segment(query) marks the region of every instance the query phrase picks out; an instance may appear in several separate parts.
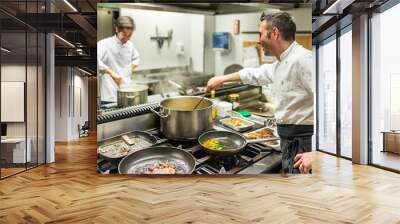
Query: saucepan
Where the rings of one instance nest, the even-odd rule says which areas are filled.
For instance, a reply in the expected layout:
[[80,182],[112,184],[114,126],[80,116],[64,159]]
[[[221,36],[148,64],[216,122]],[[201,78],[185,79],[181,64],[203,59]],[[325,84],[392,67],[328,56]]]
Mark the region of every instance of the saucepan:
[[117,99],[118,107],[125,107],[132,106],[140,104],[143,104],[147,102],[148,95],[148,91],[149,87],[145,85],[131,84],[127,84],[129,85],[124,85],[120,87],[117,91]]
[[199,144],[204,148],[204,150],[210,154],[221,156],[228,155],[238,154],[240,152],[245,148],[247,144],[254,143],[259,143],[268,141],[279,140],[279,138],[275,137],[247,140],[245,136],[241,134],[235,132],[225,131],[209,131],[199,136],[198,140]]
[[[210,130],[212,127],[212,120],[211,113],[212,103],[209,99],[196,96],[179,96],[165,99],[160,102],[160,107],[159,111],[151,110],[160,117],[160,129],[164,136],[169,139],[184,141],[191,140],[197,140],[200,135],[206,131]],[[197,104],[199,104],[195,110],[193,110]]]

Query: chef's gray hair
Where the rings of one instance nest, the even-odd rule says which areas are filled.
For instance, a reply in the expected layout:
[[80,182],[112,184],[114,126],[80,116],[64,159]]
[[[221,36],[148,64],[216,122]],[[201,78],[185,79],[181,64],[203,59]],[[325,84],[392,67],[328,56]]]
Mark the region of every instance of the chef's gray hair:
[[122,16],[118,17],[118,18],[116,22],[116,26],[117,28],[126,26],[127,25],[132,26],[133,30],[135,30],[135,24],[133,19],[129,16]]
[[289,13],[285,12],[267,13],[263,12],[260,18],[261,23],[264,19],[267,23],[268,27],[268,31],[271,32],[273,27],[276,27],[280,32],[283,40],[290,41],[296,40],[295,39],[296,29],[296,25],[292,17]]

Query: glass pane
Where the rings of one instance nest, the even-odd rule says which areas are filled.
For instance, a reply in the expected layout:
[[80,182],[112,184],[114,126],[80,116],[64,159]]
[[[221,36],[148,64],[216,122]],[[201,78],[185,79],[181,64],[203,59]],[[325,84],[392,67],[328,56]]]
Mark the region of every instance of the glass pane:
[[400,64],[398,60],[398,52],[400,52],[400,45],[396,44],[390,44],[399,39],[399,31],[392,28],[397,26],[397,24],[400,19],[400,3],[392,8],[380,14],[374,15],[371,21],[372,31],[372,78],[371,82],[372,88],[371,112],[372,126],[372,163],[393,169],[400,170],[400,108],[398,96],[400,95]]
[[2,50],[1,68],[2,94],[7,100],[1,99],[2,103],[1,112],[5,114],[2,118],[2,133],[3,137],[0,152],[0,167],[6,167],[1,170],[1,177],[25,170],[25,167],[32,167],[44,162],[45,158],[44,143],[44,131],[45,117],[44,108],[45,90],[43,68],[45,57],[44,47],[45,41],[45,36],[36,32],[36,30],[23,22],[24,21],[36,22],[30,20],[38,18],[34,14],[44,12],[45,1],[4,0],[1,5],[14,13],[10,16],[0,12],[0,26]]
[[38,164],[42,164],[45,163],[45,68],[45,61],[46,57],[45,50],[45,34],[39,34],[38,57],[39,57],[38,70],[38,80],[37,78],[38,84],[38,145]]
[[319,66],[318,71],[318,115],[319,122],[318,139],[318,144],[319,149],[327,152],[336,153],[336,41],[333,36],[332,40],[326,43],[319,46],[318,53]]
[[352,156],[352,34],[351,30],[341,35],[340,40],[340,67],[341,71],[340,86],[340,109],[341,131],[341,155],[351,158]]
[[[38,33],[35,31],[28,30],[27,37],[28,58],[27,65],[27,109],[27,137],[28,147],[27,149],[31,151],[30,156],[30,162],[27,163],[28,168],[37,166],[38,162],[38,96],[38,64],[39,60],[38,55]],[[27,2],[26,12],[29,14],[28,20],[37,20],[35,21],[30,21],[35,24],[37,23],[38,17],[31,17],[39,11],[39,7],[38,2],[34,1],[32,2]]]
[[17,33],[13,32],[3,33],[1,35],[1,46],[7,51],[1,50],[1,65],[1,120],[5,130],[1,141],[2,173],[2,177],[8,176],[15,173],[25,170],[25,162],[30,160],[30,154],[26,150],[26,134],[25,109],[26,72],[26,37],[25,33]]
[[38,112],[37,110],[38,96],[38,89],[37,85],[38,77],[38,69],[37,65],[38,61],[38,52],[37,45],[38,37],[36,32],[32,32],[27,34],[28,42],[28,52],[27,75],[27,109],[27,135],[28,149],[30,157],[28,161],[28,167],[33,167],[37,165],[37,156],[38,158],[37,149],[37,132],[38,122],[37,116]]

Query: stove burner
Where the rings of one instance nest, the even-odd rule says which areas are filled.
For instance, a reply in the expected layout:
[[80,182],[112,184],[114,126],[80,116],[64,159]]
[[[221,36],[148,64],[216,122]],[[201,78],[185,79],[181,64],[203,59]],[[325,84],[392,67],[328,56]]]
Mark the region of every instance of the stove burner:
[[[158,140],[157,146],[162,146],[177,147],[190,153],[196,158],[196,168],[193,174],[236,174],[252,166],[259,161],[264,159],[269,156],[278,153],[269,147],[261,144],[248,144],[239,154],[227,156],[216,156],[208,154],[198,143],[197,141],[179,141],[166,139],[160,132],[158,129],[147,130],[147,132],[155,136]],[[118,173],[118,161],[113,163],[99,158],[97,163],[98,165],[98,172],[106,174],[109,173]],[[257,171],[259,174],[263,170]]]

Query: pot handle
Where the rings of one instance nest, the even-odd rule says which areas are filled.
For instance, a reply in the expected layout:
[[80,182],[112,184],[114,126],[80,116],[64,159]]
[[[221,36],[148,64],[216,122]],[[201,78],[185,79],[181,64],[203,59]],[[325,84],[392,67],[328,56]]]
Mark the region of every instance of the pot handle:
[[163,114],[163,111],[158,112],[152,108],[150,108],[150,110],[161,118],[166,118],[170,115],[168,114]]
[[247,144],[256,143],[266,142],[269,141],[280,140],[280,138],[276,137],[271,137],[271,138],[255,139],[253,139],[247,140]]

